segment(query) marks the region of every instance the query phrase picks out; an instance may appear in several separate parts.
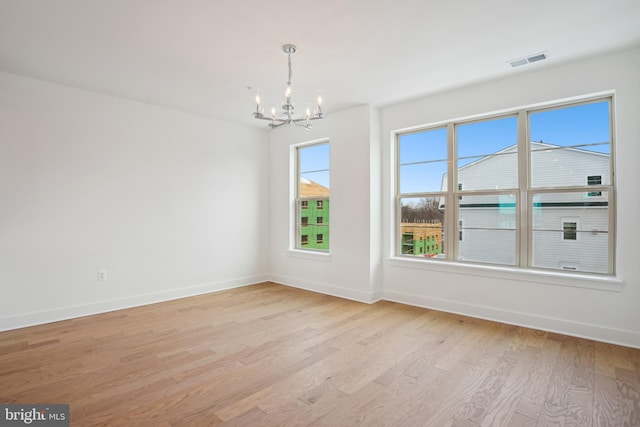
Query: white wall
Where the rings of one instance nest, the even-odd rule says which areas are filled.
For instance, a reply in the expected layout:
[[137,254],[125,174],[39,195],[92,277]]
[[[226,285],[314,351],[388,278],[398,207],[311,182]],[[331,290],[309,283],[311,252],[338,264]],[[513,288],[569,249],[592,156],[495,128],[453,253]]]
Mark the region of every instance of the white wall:
[[[365,105],[329,115],[310,132],[290,127],[267,132],[0,72],[0,288],[0,330],[273,279],[285,284],[368,302],[383,298],[439,309],[640,347],[640,263],[636,262],[640,228],[636,227],[640,201],[636,188],[640,178],[639,109],[640,89],[640,48],[528,71],[510,77],[383,108],[380,112]],[[547,275],[393,259],[392,254],[391,132],[395,129],[615,89],[617,147],[617,281],[586,280]],[[310,257],[290,249],[290,147],[295,144],[328,137],[331,143],[331,255]],[[97,282],[97,271],[108,269],[108,281]]]
[[[268,132],[157,107],[0,72],[0,288],[0,330],[258,282],[268,278],[267,236],[268,222]],[[107,281],[96,281],[99,269],[107,269]]]
[[[270,235],[271,277],[276,282],[352,299],[369,302],[379,299],[381,295],[380,240],[381,218],[380,213],[380,183],[378,123],[377,112],[366,105],[328,115],[325,120],[315,123],[312,131],[291,127],[280,128],[271,132],[271,173],[271,231]],[[291,146],[324,138],[328,138],[330,143],[331,181],[330,212],[330,256],[316,256],[290,250],[292,196],[293,190],[290,162]]]
[[[640,159],[640,78],[640,48],[635,48],[570,63],[560,64],[538,69],[534,65],[526,72],[516,73],[511,77],[475,85],[388,107],[382,110],[383,160],[383,219],[385,260],[383,270],[384,298],[393,300],[517,324],[640,347],[640,266],[638,255],[640,199],[637,189],[640,178],[638,163]],[[507,269],[499,270],[393,259],[391,233],[393,219],[391,181],[393,171],[391,134],[392,130],[595,93],[614,90],[617,162],[617,281],[574,279],[544,274],[523,274]]]

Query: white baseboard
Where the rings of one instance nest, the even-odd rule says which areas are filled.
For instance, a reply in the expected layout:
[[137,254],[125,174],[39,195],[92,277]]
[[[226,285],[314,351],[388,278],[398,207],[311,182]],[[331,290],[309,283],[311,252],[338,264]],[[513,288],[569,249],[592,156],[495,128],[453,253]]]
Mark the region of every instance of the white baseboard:
[[365,292],[330,284],[280,275],[272,275],[269,281],[280,284],[301,289],[334,296],[369,304],[376,302],[382,299],[383,295],[382,291]]
[[204,294],[261,283],[269,280],[268,275],[258,275],[247,277],[224,281],[203,284],[137,295],[109,300],[100,301],[79,305],[61,307],[37,312],[33,312],[0,318],[0,331],[4,331],[48,323],[128,308]]
[[270,281],[284,285],[370,304],[384,299],[390,301],[504,323],[589,339],[636,348],[640,348],[640,333],[567,320],[536,315],[459,302],[388,290],[381,290],[366,292],[329,284],[280,275],[270,275],[265,274],[156,292],[109,300],[101,301],[80,305],[70,306],[0,318],[0,331],[4,331],[139,306],[257,284]]
[[636,332],[618,329],[609,328],[596,325],[555,318],[523,313],[483,306],[393,291],[385,290],[383,294],[384,300],[416,306],[498,322],[583,338],[636,348],[640,348],[640,334]]

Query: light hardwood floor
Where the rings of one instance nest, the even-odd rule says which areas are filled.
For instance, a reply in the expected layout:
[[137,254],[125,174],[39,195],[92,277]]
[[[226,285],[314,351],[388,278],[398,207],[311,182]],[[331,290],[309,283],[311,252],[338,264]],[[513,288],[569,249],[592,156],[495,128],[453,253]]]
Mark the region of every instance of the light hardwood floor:
[[116,426],[424,426],[640,426],[640,350],[549,333],[387,302],[368,305],[269,283],[244,288],[0,333],[0,403],[70,403],[71,426],[111,425]]

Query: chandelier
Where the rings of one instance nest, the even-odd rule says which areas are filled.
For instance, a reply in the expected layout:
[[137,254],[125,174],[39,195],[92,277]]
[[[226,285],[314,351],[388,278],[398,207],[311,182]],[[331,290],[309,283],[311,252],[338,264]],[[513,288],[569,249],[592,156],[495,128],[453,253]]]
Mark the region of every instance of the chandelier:
[[306,108],[304,114],[300,117],[295,118],[294,113],[295,108],[292,99],[292,68],[291,55],[296,52],[297,48],[291,44],[287,44],[283,46],[283,52],[287,54],[288,58],[288,81],[287,79],[282,106],[282,111],[277,112],[275,107],[271,108],[270,115],[264,115],[263,110],[263,100],[259,91],[255,94],[255,110],[252,115],[257,119],[269,121],[268,127],[275,128],[287,124],[292,124],[303,127],[306,129],[311,129],[312,125],[311,121],[316,120],[323,119],[325,115],[322,104],[323,100],[321,94],[318,94],[316,101],[316,107],[312,113],[310,106]]

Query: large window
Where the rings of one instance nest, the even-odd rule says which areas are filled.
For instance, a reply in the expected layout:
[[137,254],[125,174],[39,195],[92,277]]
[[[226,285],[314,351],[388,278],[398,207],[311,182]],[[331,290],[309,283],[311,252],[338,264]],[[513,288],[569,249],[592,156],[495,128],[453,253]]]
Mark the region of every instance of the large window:
[[296,242],[294,246],[298,249],[325,251],[329,251],[330,204],[329,200],[330,194],[330,161],[329,142],[318,143],[299,146],[295,148],[296,171],[295,228]]
[[396,198],[396,251],[398,255],[452,261],[604,274],[614,274],[613,241],[614,196],[611,98],[607,97],[551,107],[518,110],[507,114],[479,119],[455,121],[397,135]]

